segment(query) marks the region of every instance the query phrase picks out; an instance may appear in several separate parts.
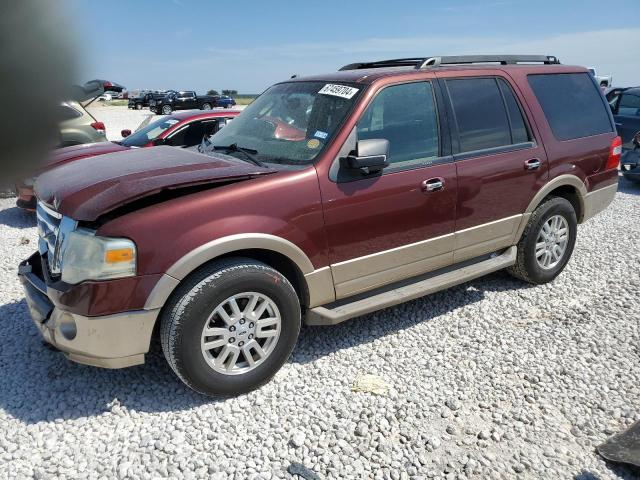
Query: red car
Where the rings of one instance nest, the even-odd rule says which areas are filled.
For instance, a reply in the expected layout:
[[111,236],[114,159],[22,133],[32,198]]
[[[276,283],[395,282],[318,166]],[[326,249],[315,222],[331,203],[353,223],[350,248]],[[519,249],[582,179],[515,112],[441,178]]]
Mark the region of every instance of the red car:
[[36,200],[33,189],[34,177],[55,167],[84,158],[128,150],[132,148],[151,147],[159,145],[165,145],[181,147],[190,147],[200,144],[203,138],[215,133],[241,112],[232,110],[226,111],[187,111],[175,112],[171,115],[147,124],[132,134],[130,130],[122,130],[123,140],[76,145],[55,150],[33,177],[23,180],[16,185],[17,195],[17,206],[32,211],[36,209]]
[[[229,395],[249,391],[265,383],[283,366],[296,344],[301,324],[331,325],[431,293],[503,269],[523,281],[539,285],[555,280],[569,262],[581,224],[605,209],[616,196],[621,145],[608,104],[587,68],[563,65],[554,57],[525,55],[431,57],[352,64],[330,74],[286,80],[266,90],[200,152],[173,148],[138,149],[58,167],[40,176],[36,184],[40,248],[18,267],[30,312],[44,339],[76,362],[116,369],[143,363],[151,344],[160,344],[174,373],[192,389],[206,394]],[[567,302],[576,293],[569,289],[563,296]],[[403,361],[400,354],[385,361]]]

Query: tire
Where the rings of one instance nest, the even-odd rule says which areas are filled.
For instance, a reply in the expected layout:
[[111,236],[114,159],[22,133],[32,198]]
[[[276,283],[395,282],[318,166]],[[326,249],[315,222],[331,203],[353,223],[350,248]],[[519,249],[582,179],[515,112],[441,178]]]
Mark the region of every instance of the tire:
[[141,110],[142,108],[142,104],[140,103],[136,103],[135,105],[135,109],[137,110]]
[[[178,288],[164,308],[160,318],[160,333],[163,351],[169,364],[178,377],[190,388],[205,395],[226,396],[241,394],[255,389],[268,382],[288,359],[297,341],[301,323],[301,307],[294,288],[282,274],[260,262],[244,258],[232,258],[214,262],[195,272]],[[236,365],[230,371],[227,365],[216,365],[224,349],[241,348],[243,339],[247,339],[244,348],[250,348],[250,342],[263,341],[265,356],[254,360],[255,365],[251,367],[244,351],[235,358],[230,354],[229,365]],[[255,295],[272,302],[257,318],[254,323],[249,323],[252,317],[245,312],[251,311],[250,302],[242,303],[243,295]],[[265,316],[280,318],[279,335],[271,334],[266,338],[261,338],[266,332],[257,329],[240,331],[265,320]],[[232,298],[238,298],[236,304],[242,313],[234,319],[227,314],[227,323],[216,312]],[[204,326],[223,331],[224,338],[204,337]],[[205,346],[219,341],[223,343],[207,352]],[[258,311],[263,304],[258,300],[254,311]],[[226,307],[225,312],[232,311]]]
[[172,107],[169,105],[165,105],[161,107],[161,112],[163,115],[167,115],[171,114],[172,110]]
[[[577,229],[577,222],[576,213],[571,203],[563,197],[550,197],[534,210],[517,246],[518,249],[516,263],[507,269],[510,274],[517,278],[533,284],[542,284],[550,282],[560,274],[570,259],[576,241]],[[552,222],[558,217],[559,231],[568,230],[564,250],[557,260],[550,262],[546,269],[542,264],[546,258],[552,258],[543,253],[539,260],[536,256],[536,243],[544,245],[537,250],[540,252],[548,248],[550,252],[555,248],[553,239],[546,246],[544,241],[538,242],[542,230],[547,222]]]
[[202,110],[211,110],[211,108],[212,108],[210,103],[203,103],[202,108]]

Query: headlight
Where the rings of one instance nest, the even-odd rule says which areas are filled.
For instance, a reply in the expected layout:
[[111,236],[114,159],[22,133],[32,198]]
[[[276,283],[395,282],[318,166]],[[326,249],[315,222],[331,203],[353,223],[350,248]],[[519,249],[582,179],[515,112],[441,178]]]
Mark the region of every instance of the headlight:
[[61,277],[64,282],[71,284],[75,284],[88,280],[101,280],[135,276],[136,272],[136,246],[130,239],[98,237],[92,230],[80,228],[69,233],[63,242],[61,256]]

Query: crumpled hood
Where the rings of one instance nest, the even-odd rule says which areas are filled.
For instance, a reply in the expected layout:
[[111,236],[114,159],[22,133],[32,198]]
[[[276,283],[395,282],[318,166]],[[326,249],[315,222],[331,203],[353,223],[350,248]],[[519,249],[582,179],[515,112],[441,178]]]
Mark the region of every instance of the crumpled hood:
[[275,170],[254,165],[226,155],[213,156],[168,146],[150,148],[132,149],[127,151],[86,158],[81,161],[68,163],[52,169],[39,176],[36,181],[35,190],[38,198],[59,212],[76,220],[93,221],[102,215],[130,202],[170,189],[177,189],[199,185],[243,180],[277,172]]
[[73,161],[78,160],[82,158],[127,150],[131,148],[112,142],[98,142],[65,147],[54,150],[50,156],[39,166],[41,171],[45,171],[51,168]]

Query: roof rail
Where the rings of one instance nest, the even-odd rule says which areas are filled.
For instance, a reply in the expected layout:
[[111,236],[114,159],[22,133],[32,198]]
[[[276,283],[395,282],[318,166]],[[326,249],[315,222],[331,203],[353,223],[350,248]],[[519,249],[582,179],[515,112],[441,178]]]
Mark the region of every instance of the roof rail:
[[447,65],[485,63],[498,63],[502,65],[509,65],[521,63],[561,64],[559,60],[556,56],[534,55],[466,55],[464,56],[441,56],[414,58],[406,58],[369,62],[355,63],[343,66],[340,70],[350,70],[405,66],[412,66],[418,69]]
[[408,66],[415,66],[424,61],[425,57],[417,57],[415,58],[403,58],[369,62],[352,63],[344,66],[339,69],[340,71],[351,70],[391,67]]
[[503,65],[526,63],[561,64],[559,60],[556,56],[534,55],[470,55],[468,56],[447,56],[426,58],[422,63],[415,66],[418,69],[435,66],[446,65],[464,64],[485,63],[499,63]]

